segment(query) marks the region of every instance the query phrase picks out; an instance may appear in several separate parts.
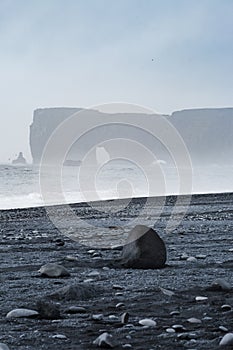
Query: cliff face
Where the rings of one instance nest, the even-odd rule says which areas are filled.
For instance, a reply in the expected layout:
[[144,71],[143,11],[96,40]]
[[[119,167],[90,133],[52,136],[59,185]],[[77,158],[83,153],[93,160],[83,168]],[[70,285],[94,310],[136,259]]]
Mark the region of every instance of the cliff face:
[[[231,153],[233,149],[233,108],[222,108],[218,109],[194,109],[175,112],[170,116],[166,117],[175,127],[182,137],[190,153],[193,163],[199,165],[209,163],[232,163],[231,158]],[[46,108],[44,109],[38,109],[34,111],[33,122],[30,128],[30,144],[33,161],[33,163],[40,163],[43,150],[50,136],[57,126],[67,118],[73,114],[81,110],[80,108]],[[129,134],[131,139],[135,139],[140,143],[145,145],[149,148],[156,154],[158,159],[167,159],[165,147],[158,141],[148,135],[126,127],[119,126],[112,128],[105,126],[89,133],[89,137],[78,142],[78,146],[74,144],[68,156],[69,159],[81,159],[86,150],[96,145],[103,140],[119,137],[126,138]],[[96,115],[103,117],[103,122],[107,121],[107,115],[97,111],[90,111],[94,119]],[[152,124],[156,116],[152,117],[145,114],[141,114],[141,118],[150,118]],[[125,114],[125,121],[130,123],[132,115]],[[122,147],[118,141],[117,148]]]
[[45,108],[41,109],[36,109],[33,114],[33,121],[30,127],[30,147],[33,161],[34,165],[40,163],[41,157],[45,146],[48,140],[52,133],[60,123],[61,123],[67,118],[82,109],[76,108]]

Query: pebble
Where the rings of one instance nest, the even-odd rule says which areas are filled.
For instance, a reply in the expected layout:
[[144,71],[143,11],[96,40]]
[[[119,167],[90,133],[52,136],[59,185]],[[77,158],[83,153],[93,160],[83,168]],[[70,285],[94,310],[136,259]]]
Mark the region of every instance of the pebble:
[[187,258],[187,262],[197,262],[197,259],[194,257],[192,256]]
[[171,327],[177,332],[184,332],[186,330],[184,326],[179,324],[176,324]]
[[169,315],[173,316],[180,315],[180,312],[177,310],[175,310],[169,313],[171,314]]
[[131,349],[132,347],[132,345],[130,344],[124,344],[123,343],[122,348],[127,349]]
[[125,288],[123,286],[119,285],[113,285],[112,288],[118,290],[122,290]]
[[185,253],[184,253],[180,256],[180,260],[187,260],[189,256]]
[[120,308],[125,306],[125,304],[121,302],[117,304],[116,303],[116,308]]
[[57,335],[53,335],[52,338],[57,339],[66,339],[68,338],[64,335],[60,334],[55,334]]
[[54,278],[59,277],[65,277],[70,276],[70,274],[66,268],[64,266],[53,263],[49,263],[45,265],[44,265],[40,268],[38,272],[43,276]]
[[195,324],[199,324],[203,322],[199,319],[192,317],[194,318],[189,318],[187,321],[190,323]]
[[175,333],[176,332],[174,328],[166,328],[166,332],[169,333]]
[[125,295],[121,292],[117,292],[116,291],[115,296],[122,296]]
[[208,297],[204,296],[196,296],[195,299],[197,302],[205,301],[208,300]]
[[82,282],[87,283],[91,283],[95,281],[93,278],[89,278],[87,279],[86,279]]
[[96,277],[100,275],[101,274],[97,271],[93,271],[89,273],[88,276],[89,277]]
[[219,344],[220,346],[233,345],[233,333],[228,333],[224,335]]
[[225,304],[221,306],[221,310],[225,312],[227,311],[231,311],[231,309],[232,309],[230,305],[226,304]]
[[92,314],[92,319],[95,320],[102,320],[104,316],[102,315],[104,314],[94,314],[93,316]]
[[111,320],[118,320],[118,317],[114,315],[110,315],[107,317]]
[[203,254],[199,254],[195,256],[197,260],[198,259],[206,259],[207,257],[208,256]]
[[71,314],[86,313],[87,311],[84,307],[76,306],[71,306],[65,310],[65,312]]
[[121,323],[124,324],[128,323],[129,318],[129,314],[130,313],[126,312],[122,314],[121,317]]
[[10,350],[8,346],[6,344],[2,343],[0,343],[0,350]]
[[112,335],[106,332],[104,332],[93,341],[93,344],[99,346],[97,347],[106,348],[113,348],[114,346],[112,340]]
[[90,254],[94,254],[95,252],[95,250],[88,250],[89,255]]
[[147,318],[141,320],[140,319],[139,324],[147,327],[154,327],[156,326],[156,322],[154,320]]
[[222,278],[218,278],[220,279],[217,279],[212,283],[211,288],[213,289],[227,291],[231,290],[232,288],[231,284],[229,282]]
[[228,329],[227,328],[223,326],[219,326],[219,330],[221,330],[223,332],[228,332]]
[[18,308],[13,310],[8,313],[7,312],[6,318],[14,318],[29,317],[33,317],[39,315],[39,313],[37,311],[29,309]]

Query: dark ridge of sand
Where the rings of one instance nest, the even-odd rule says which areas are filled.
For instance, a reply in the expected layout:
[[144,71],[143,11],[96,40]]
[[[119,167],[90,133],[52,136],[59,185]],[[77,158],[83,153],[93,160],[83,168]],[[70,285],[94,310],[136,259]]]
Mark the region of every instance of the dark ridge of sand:
[[[128,200],[107,201],[91,204],[85,203],[71,204],[72,209],[80,220],[78,224],[80,233],[77,241],[71,240],[69,236],[63,236],[50,220],[45,207],[0,211],[0,342],[6,343],[11,350],[54,349],[96,349],[92,343],[102,332],[106,331],[112,334],[116,344],[115,349],[122,349],[124,344],[131,344],[133,349],[209,349],[218,349],[220,340],[225,333],[218,326],[223,326],[233,333],[233,291],[212,291],[207,288],[218,278],[223,278],[233,286],[233,193],[193,195],[191,204],[179,226],[169,233],[164,230],[170,218],[173,206],[177,198],[173,195],[167,198],[160,218],[155,210],[161,204],[161,198],[151,198],[148,205],[146,198],[135,198],[127,206]],[[139,270],[114,268],[111,262],[120,255],[119,249],[97,249],[104,234],[107,242],[121,243],[138,216],[141,224],[156,228],[166,244],[168,252],[167,268],[157,270]],[[72,284],[83,284],[86,279],[93,279],[86,284],[97,291],[95,296],[85,300],[59,300],[61,316],[57,321],[38,318],[8,320],[5,316],[11,309],[22,307],[36,309],[38,299],[45,300],[60,288]],[[39,277],[38,268],[49,262],[60,263],[70,271],[71,277],[51,279]],[[54,206],[53,210],[61,217],[64,230],[68,230],[71,224],[63,215],[64,206]],[[137,322],[144,318],[153,318],[157,323],[156,328],[144,328]],[[65,312],[69,306],[81,306],[86,308],[86,313],[69,314]],[[166,329],[180,323],[186,330],[174,333],[167,333]],[[125,311],[129,313],[129,325],[121,325],[120,318]],[[183,253],[198,259],[195,263],[179,259]],[[91,238],[87,246],[82,244],[82,231]],[[195,301],[195,296],[208,296],[208,300],[199,303]],[[169,296],[160,291],[160,287],[171,290],[176,294]],[[192,317],[200,319],[201,323],[193,324],[186,321]],[[232,310],[223,312],[221,305],[228,304],[232,306]],[[66,335],[66,339],[52,338],[58,334]],[[92,319],[95,314],[104,314],[98,319]],[[88,275],[94,271],[100,272],[97,276]],[[147,202],[147,213],[141,214]],[[179,314],[171,315],[171,311],[179,311]],[[119,307],[115,307],[119,303],[124,303]],[[90,253],[90,248],[96,252]]]

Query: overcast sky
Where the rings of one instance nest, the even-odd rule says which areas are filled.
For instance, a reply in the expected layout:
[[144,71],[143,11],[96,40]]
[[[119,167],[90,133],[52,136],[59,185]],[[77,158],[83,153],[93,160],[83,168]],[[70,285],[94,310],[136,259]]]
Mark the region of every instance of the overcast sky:
[[28,137],[33,110],[39,107],[65,106],[86,107],[111,102],[126,102],[138,104],[154,109],[158,112],[167,113],[184,108],[233,106],[233,26],[232,22],[233,0],[7,0],[0,0],[0,90],[1,94],[0,135],[0,161],[6,161],[22,150],[28,159],[30,155]]

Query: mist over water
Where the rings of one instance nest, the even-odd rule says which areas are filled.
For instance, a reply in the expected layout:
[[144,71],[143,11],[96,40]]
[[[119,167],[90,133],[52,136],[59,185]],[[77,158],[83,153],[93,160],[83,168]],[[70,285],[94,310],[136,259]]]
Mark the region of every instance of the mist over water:
[[[160,161],[158,169],[158,164],[148,164],[142,169],[132,162],[125,160],[120,160],[108,161],[106,157],[103,164],[99,166],[97,174],[95,167],[89,166],[85,167],[86,168],[73,166],[63,167],[62,175],[61,179],[63,200],[61,202],[61,194],[56,194],[56,188],[53,187],[53,179],[51,178],[51,204],[73,203],[86,201],[133,197],[152,196],[176,194],[183,194],[180,189],[179,177],[175,168],[167,165]],[[39,167],[30,165],[24,166],[0,165],[0,209],[24,208],[29,207],[44,206],[44,200],[41,192],[39,180]],[[192,188],[191,193],[208,193],[229,192],[233,192],[233,184],[232,180],[233,170],[233,166],[229,165],[218,166],[218,165],[211,164],[204,166],[197,166],[193,167],[193,171]],[[151,186],[151,179],[153,179],[153,186]],[[48,175],[52,174],[49,169]]]

